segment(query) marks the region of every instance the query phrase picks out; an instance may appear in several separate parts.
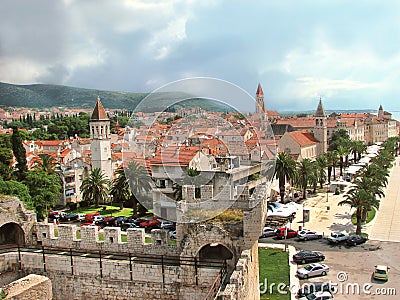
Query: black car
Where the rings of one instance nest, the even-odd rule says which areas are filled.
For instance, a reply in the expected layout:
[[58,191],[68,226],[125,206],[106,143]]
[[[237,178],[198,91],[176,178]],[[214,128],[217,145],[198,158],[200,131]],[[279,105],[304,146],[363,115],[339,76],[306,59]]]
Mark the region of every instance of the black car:
[[293,256],[293,261],[299,264],[303,264],[311,262],[317,262],[322,261],[326,258],[325,257],[321,252],[316,252],[305,250],[303,250],[294,255]]
[[132,220],[130,218],[122,216],[120,216],[114,219],[114,225],[118,227],[123,225],[125,223],[132,223]]
[[334,291],[334,286],[332,285],[328,282],[308,282],[310,283],[306,283],[302,284],[301,288],[298,290],[297,295],[300,299],[300,297],[305,297],[315,292],[323,291],[327,291],[333,293]]
[[61,221],[70,221],[77,220],[78,218],[78,214],[74,213],[66,213],[68,214],[63,214],[60,218]]
[[366,242],[367,240],[367,238],[359,235],[350,235],[346,241],[346,244],[349,246],[355,246]]

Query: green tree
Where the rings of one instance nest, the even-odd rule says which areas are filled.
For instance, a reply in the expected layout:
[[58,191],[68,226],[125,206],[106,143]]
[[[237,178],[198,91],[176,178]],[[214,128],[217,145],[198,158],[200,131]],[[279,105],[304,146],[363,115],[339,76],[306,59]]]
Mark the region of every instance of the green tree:
[[327,178],[326,169],[328,166],[328,162],[326,156],[327,155],[321,155],[323,156],[319,156],[316,160],[317,167],[317,175],[318,181],[320,185],[320,188],[323,188],[323,184],[326,182]]
[[27,172],[24,182],[27,187],[28,187],[32,201],[32,204],[36,212],[39,219],[41,219],[45,214],[47,208],[54,206],[60,197],[61,191],[61,185],[59,179],[56,175],[47,173],[42,170],[36,169]]
[[16,173],[17,177],[19,180],[23,180],[25,177],[25,173],[27,172],[27,168],[26,153],[25,148],[23,147],[21,135],[20,134],[18,128],[14,127],[13,132],[11,138],[12,148],[15,158],[16,156],[17,166],[16,164],[17,169]]
[[8,148],[0,148],[0,178],[4,178],[2,179],[7,180],[11,179],[12,173],[12,169],[11,171],[10,165],[12,161],[12,154],[10,149]]
[[114,200],[119,202],[120,204],[121,210],[123,207],[125,202],[128,202],[131,198],[131,192],[127,178],[126,178],[124,169],[118,169],[116,172],[116,177],[113,181],[113,183],[110,191],[110,195],[112,195]]
[[295,178],[296,166],[296,162],[291,158],[284,152],[281,152],[277,155],[275,169],[273,178],[274,177],[276,177],[279,181],[279,188],[281,200],[282,202],[284,201],[285,191],[285,185],[286,181],[292,180]]
[[26,205],[28,209],[33,209],[31,198],[28,187],[24,184],[20,182],[13,180],[3,181],[0,177],[0,194],[6,195],[15,196],[20,200]]
[[59,167],[59,165],[55,158],[47,154],[39,154],[40,160],[35,162],[35,167],[36,167],[47,173],[51,174],[55,174],[60,172]]
[[125,171],[126,177],[127,177],[132,194],[133,206],[133,216],[135,217],[137,216],[139,204],[141,204],[145,207],[149,208],[152,204],[152,197],[148,194],[152,189],[152,180],[145,167],[142,166],[132,160],[129,163]]
[[340,129],[338,130],[333,132],[331,137],[329,140],[329,145],[328,150],[330,151],[337,150],[338,145],[342,145],[346,142],[350,143],[350,138],[348,132],[344,129]]
[[336,149],[339,159],[339,164],[340,172],[340,176],[343,177],[343,169],[345,165],[346,160],[347,162],[347,157],[349,153],[347,146],[341,144],[337,146],[337,151]]
[[336,150],[332,150],[334,151],[327,151],[326,155],[328,166],[328,182],[330,185],[332,175],[332,171],[333,171],[333,175],[334,181],[336,178],[336,171],[335,171],[337,163],[339,158]]
[[303,199],[306,199],[307,186],[311,178],[314,174],[314,168],[312,163],[311,160],[306,158],[301,161],[297,164],[297,184],[301,187],[303,195]]
[[82,193],[83,200],[90,204],[94,204],[96,208],[99,207],[99,203],[105,203],[107,199],[108,193],[108,184],[109,186],[108,180],[105,176],[103,172],[98,168],[94,168],[89,174],[82,182],[80,189]]

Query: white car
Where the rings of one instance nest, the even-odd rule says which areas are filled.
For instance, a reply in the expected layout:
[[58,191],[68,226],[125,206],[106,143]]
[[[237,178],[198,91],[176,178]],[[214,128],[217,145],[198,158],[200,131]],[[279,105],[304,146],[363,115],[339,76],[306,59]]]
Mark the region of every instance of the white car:
[[330,292],[326,291],[320,291],[308,295],[304,297],[299,298],[299,300],[325,300],[334,299],[334,297]]
[[349,235],[345,232],[334,232],[336,233],[331,233],[331,236],[327,238],[328,242],[331,243],[337,244],[343,242],[344,242],[348,239]]
[[263,230],[263,232],[261,236],[262,238],[274,236],[276,235],[276,230],[270,227],[264,227]]
[[320,233],[313,231],[304,229],[298,233],[298,239],[301,240],[307,241],[308,240],[317,239],[321,239],[323,235]]
[[172,239],[176,239],[176,230],[172,231],[169,231],[169,237]]
[[307,266],[297,270],[297,276],[301,279],[306,279],[310,277],[317,276],[324,276],[329,272],[329,268],[327,265],[323,264],[315,263],[314,263],[307,265]]

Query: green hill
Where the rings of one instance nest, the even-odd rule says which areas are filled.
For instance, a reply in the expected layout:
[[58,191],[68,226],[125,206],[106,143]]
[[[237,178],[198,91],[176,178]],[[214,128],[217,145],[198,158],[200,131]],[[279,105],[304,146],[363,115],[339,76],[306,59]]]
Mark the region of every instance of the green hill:
[[[60,106],[72,108],[91,108],[95,105],[98,95],[102,99],[102,103],[106,108],[115,109],[123,109],[134,110],[140,101],[149,94],[143,93],[119,92],[80,88],[58,85],[39,84],[25,85],[19,85],[4,83],[0,82],[0,106],[10,106],[36,108],[53,107],[58,107]],[[147,103],[146,107],[140,107],[144,111],[159,111],[165,101],[169,101],[174,95],[161,93],[152,95],[152,101]],[[229,110],[226,106],[207,100],[187,100],[183,106],[199,106],[208,110],[219,111],[225,111]]]

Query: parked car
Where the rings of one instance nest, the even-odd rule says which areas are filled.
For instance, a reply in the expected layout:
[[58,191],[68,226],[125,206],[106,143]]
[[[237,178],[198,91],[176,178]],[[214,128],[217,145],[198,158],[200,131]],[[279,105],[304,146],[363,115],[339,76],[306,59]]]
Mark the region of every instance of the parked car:
[[346,241],[346,244],[349,246],[355,246],[366,242],[367,240],[367,238],[359,235],[350,235]]
[[169,237],[172,239],[176,239],[176,230],[172,231],[169,232]]
[[138,226],[133,223],[125,223],[121,225],[121,229],[122,231],[126,231],[127,229],[134,228],[139,228]]
[[298,239],[301,240],[307,241],[308,240],[317,239],[321,239],[323,235],[320,233],[313,231],[304,229],[298,233]]
[[160,222],[159,227],[162,229],[174,229],[176,228],[176,224],[174,222],[170,221],[163,220],[159,220]]
[[84,221],[86,216],[85,214],[77,214],[77,220],[80,221]]
[[373,278],[377,280],[381,280],[386,281],[389,279],[389,273],[390,267],[389,267],[385,265],[376,265],[373,274]]
[[101,215],[97,215],[93,217],[93,222],[97,225],[102,224],[105,218],[105,217]]
[[61,221],[70,221],[77,220],[78,218],[78,214],[74,213],[69,213],[65,214],[62,216],[60,218]]
[[285,238],[285,234],[286,236],[286,238],[292,238],[297,237],[298,233],[298,231],[285,227],[277,229],[276,233],[276,237],[281,238]]
[[80,225],[81,227],[86,226],[97,227],[99,231],[100,230],[103,228],[101,226],[94,224],[96,223],[90,222],[85,222]]
[[57,211],[52,211],[48,212],[48,217],[50,220],[59,219],[60,217],[59,212]]
[[329,282],[310,282],[302,285],[300,289],[298,290],[297,295],[298,298],[305,297],[313,293],[323,291],[334,292],[334,286]]
[[261,238],[269,237],[274,236],[276,236],[276,229],[270,228],[272,227],[264,227],[263,230],[263,234],[262,232]]
[[303,250],[293,255],[293,261],[297,263],[298,265],[299,263],[303,264],[311,262],[316,262],[323,261],[325,258],[324,254],[323,254],[320,252],[316,252],[305,250]]
[[86,214],[85,218],[85,222],[92,222],[95,215],[96,216],[100,215],[100,213],[99,212],[96,212],[92,213]]
[[327,265],[323,264],[315,263],[314,263],[307,265],[307,266],[297,270],[297,276],[301,279],[306,279],[310,277],[319,276],[324,276],[329,272],[329,268]]
[[147,219],[143,218],[139,218],[131,220],[131,223],[133,223],[138,226],[140,227],[140,223],[145,222],[143,221],[147,221]]
[[106,216],[103,221],[103,222],[106,226],[110,226],[115,224],[115,221],[116,217],[112,216]]
[[343,232],[334,232],[336,233],[331,233],[331,237],[330,235],[327,239],[329,243],[337,244],[343,242],[344,242],[348,239],[349,235],[347,233]]
[[331,292],[327,291],[319,291],[308,295],[304,297],[299,298],[299,300],[325,300],[334,299],[334,297]]
[[152,218],[146,221],[144,221],[140,223],[140,227],[147,228],[152,228],[159,227],[159,226],[161,222],[156,218]]
[[123,225],[121,224],[128,223],[132,223],[132,220],[127,217],[123,216],[120,216],[114,219],[114,224],[115,226],[119,226],[119,227]]

